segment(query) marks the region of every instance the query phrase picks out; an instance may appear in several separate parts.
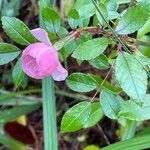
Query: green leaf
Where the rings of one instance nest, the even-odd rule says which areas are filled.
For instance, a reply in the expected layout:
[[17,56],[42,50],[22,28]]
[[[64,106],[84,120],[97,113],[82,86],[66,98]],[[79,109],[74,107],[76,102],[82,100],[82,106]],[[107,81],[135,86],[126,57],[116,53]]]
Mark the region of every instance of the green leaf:
[[80,36],[80,38],[76,40],[77,45],[79,45],[90,40],[92,40],[92,35],[88,33],[81,33]]
[[142,121],[150,119],[150,95],[147,94],[144,99],[144,104],[141,106],[137,105],[133,100],[126,101],[119,114],[121,116],[127,119],[132,120],[138,121]]
[[79,13],[79,15],[81,19],[85,19],[90,18],[93,14],[94,16],[95,10],[95,9],[94,5],[93,5],[91,0],[84,0],[80,1],[82,0],[77,0],[75,4],[75,7]]
[[93,126],[97,124],[102,118],[103,116],[103,112],[101,107],[99,103],[97,102],[93,103],[92,102],[91,108],[91,112],[89,117],[85,123],[84,124],[84,128],[88,128]]
[[20,0],[8,0],[10,1],[6,0],[4,1],[0,1],[0,17],[5,16],[10,16],[10,17],[14,16],[18,16],[19,15],[19,11],[21,2]]
[[[150,48],[150,47],[145,46],[141,45],[139,45],[138,48],[139,51],[144,55],[150,58],[150,52],[149,54]],[[150,39],[149,36],[146,35],[144,36],[137,40],[139,40],[145,42],[150,43]]]
[[149,18],[142,28],[139,29],[137,36],[139,38],[141,38],[146,34],[150,32],[150,18]]
[[67,37],[69,33],[66,28],[65,28],[61,26],[59,31],[56,36],[56,33],[52,33],[48,34],[49,37],[51,41],[55,41],[59,36],[61,41],[61,38],[66,38]]
[[59,16],[53,9],[46,7],[44,9],[43,7],[42,14],[42,19],[47,30],[51,33],[57,34],[59,32],[61,24],[61,21]]
[[75,8],[78,12],[80,17],[79,22],[79,27],[83,28],[81,27],[87,27],[89,23],[90,19],[90,17],[94,14],[94,10],[92,9],[95,9],[92,4],[91,0],[81,0],[83,1],[79,0],[76,0],[75,7]]
[[129,34],[134,32],[141,28],[146,22],[147,21],[149,17],[149,13],[150,13],[147,7],[146,3],[140,3],[128,9],[122,17],[119,22],[116,28],[117,33],[120,34]]
[[80,19],[78,11],[76,9],[72,9],[69,13],[68,16],[68,22],[70,26],[72,29],[76,29],[79,23],[79,17]]
[[108,69],[109,67],[109,63],[107,57],[103,54],[99,55],[101,56],[96,57],[96,58],[89,61],[90,64],[94,67],[98,69]]
[[119,97],[117,97],[110,92],[106,90],[103,90],[100,95],[100,100],[99,98],[101,106],[103,111],[106,116],[112,119],[116,119],[118,118],[118,114],[120,111],[122,105],[124,101],[123,101],[121,97],[117,96]]
[[12,73],[13,81],[15,85],[16,88],[21,85],[22,81],[24,80],[25,74],[22,70],[21,65],[21,60],[19,59],[16,64],[14,68]]
[[[88,92],[93,90],[100,86],[103,81],[103,79],[99,76],[97,76],[92,74],[78,73],[74,73],[68,77],[66,81],[67,86],[74,91],[81,92]],[[107,81],[105,81],[102,86],[103,87],[115,93],[117,93],[121,90],[119,89],[118,89],[113,86]]]
[[[0,105],[7,106],[16,106],[16,104],[19,105],[32,105],[37,104],[40,102],[35,100],[36,99],[29,98],[31,99],[27,98],[26,98],[22,96],[23,97],[19,96],[14,98],[15,97],[10,95],[11,98],[7,98],[7,97],[3,99],[2,99],[0,95]],[[4,96],[3,94],[2,96]]]
[[8,0],[10,1],[6,0],[4,1],[0,1],[0,17],[5,16],[10,16],[10,17],[14,16],[18,16],[19,14],[20,4],[21,4],[20,0]]
[[[100,2],[98,5],[98,6],[101,11],[101,12],[106,19],[108,19],[108,14],[107,9],[105,5],[105,4]],[[98,11],[96,11],[96,15],[98,20],[103,27],[105,24],[105,23]]]
[[141,128],[143,129],[139,131],[135,136],[137,137],[137,136],[150,135],[150,127],[143,127],[145,128]]
[[132,120],[140,121],[142,119],[141,116],[140,111],[142,107],[138,105],[132,100],[129,100],[126,102],[125,103],[118,115],[119,116],[120,116],[127,119]]
[[[39,102],[38,104],[30,105],[23,106],[22,104],[22,106],[18,106],[11,108],[3,110],[0,111],[0,123],[3,124],[13,120],[22,115],[30,113],[35,110],[39,108],[41,106]],[[7,114],[7,118],[6,116]]]
[[0,54],[13,52],[17,52],[20,51],[18,48],[13,45],[7,43],[1,42],[0,43]]
[[25,145],[14,139],[2,134],[0,134],[0,143],[8,147],[9,149],[14,150],[27,150],[27,147]]
[[115,0],[104,0],[104,3],[107,9],[108,15],[108,19],[113,20],[111,19],[115,19],[119,17],[119,13],[117,12],[118,6],[117,0],[113,1]]
[[89,18],[95,14],[95,8],[93,4],[83,4],[85,5],[80,5],[79,9],[78,7],[77,9],[79,13],[79,15],[82,19],[86,19]]
[[78,8],[83,5],[92,4],[91,0],[81,0],[83,1],[79,0],[76,0],[75,7]]
[[64,115],[62,119],[61,126],[61,131],[62,133],[71,132],[77,131],[83,128],[83,124],[86,122],[89,117],[91,110],[91,103],[89,102],[82,102],[80,103],[79,103],[68,110]]
[[53,46],[54,46],[54,48],[58,51],[63,48],[68,40],[68,37],[64,37],[66,38],[60,39],[60,40],[55,42]]
[[28,28],[23,22],[16,18],[12,17],[7,17],[3,16],[2,18],[2,22],[3,28],[7,35],[13,40],[17,43],[21,45],[28,45],[35,42],[35,39]]
[[83,18],[80,17],[79,22],[79,26],[80,28],[87,27],[90,21],[90,18],[85,18],[87,19]]
[[130,3],[132,1],[128,0],[117,0],[118,5],[119,4]]
[[69,12],[72,8],[74,6],[75,0],[68,0],[70,1],[66,0],[63,0],[62,3],[63,8],[64,10],[63,11],[65,16],[67,16]]
[[17,58],[17,56],[21,53],[19,51],[17,52],[4,53],[0,54],[0,65],[3,65],[8,63],[16,58]]
[[100,149],[103,150],[143,150],[149,148],[150,148],[150,135],[146,135],[138,137],[137,137],[127,140],[115,143],[116,144],[111,144],[111,145]]
[[74,91],[81,92],[88,92],[93,90],[96,89],[99,83],[97,81],[96,76],[95,76],[91,74],[78,73],[74,73],[68,77],[66,81],[67,86]]
[[70,39],[67,43],[68,44],[64,43],[67,44],[59,51],[62,55],[65,60],[73,51],[74,51],[77,46],[76,41],[74,39]]
[[143,55],[135,55],[136,59],[138,59],[139,62],[140,60],[140,62],[143,66],[147,66],[150,65],[150,58]]
[[146,72],[143,68],[141,64],[137,61],[135,57],[130,54],[126,53],[127,52],[122,52],[121,54],[120,52],[116,60],[115,69],[115,74],[116,78],[119,83],[121,87],[127,94],[129,96],[134,99],[134,100],[138,102],[142,102],[145,96],[147,87],[147,76]]
[[93,39],[83,43],[78,46],[73,53],[72,56],[73,57],[80,60],[90,60],[95,58],[104,52],[105,48],[106,49],[108,45],[108,39],[104,38],[96,38],[98,39]]
[[[23,92],[9,92],[4,90],[0,90],[0,105],[9,106],[16,106],[16,104],[20,106],[21,105],[31,105],[38,104],[39,102],[39,100],[36,100],[31,97],[30,99],[29,97],[27,98],[26,96],[22,95],[23,93],[26,94]],[[33,90],[32,92],[31,90],[31,93],[35,91]],[[34,90],[36,91],[38,90]]]

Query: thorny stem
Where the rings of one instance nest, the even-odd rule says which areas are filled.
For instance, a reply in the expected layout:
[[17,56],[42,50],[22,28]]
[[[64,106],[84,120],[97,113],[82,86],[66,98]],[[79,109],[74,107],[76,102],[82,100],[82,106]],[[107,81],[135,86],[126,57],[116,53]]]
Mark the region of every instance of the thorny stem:
[[[96,96],[99,92],[101,88],[107,79],[111,72],[113,68],[115,61],[114,59],[111,66],[111,67],[105,77],[103,81],[97,88],[97,90],[92,98],[90,102],[92,102],[95,98]],[[117,53],[119,50],[118,48]]]
[[[110,29],[113,34],[113,35],[115,38],[120,44],[124,49],[126,51],[130,53],[131,54],[133,53],[131,52],[130,51],[126,46],[123,41],[122,41],[118,35],[110,25],[107,21],[103,15],[101,11],[97,5],[98,4],[94,1],[96,0],[91,0],[93,3],[98,12],[106,24],[109,29]],[[129,127],[128,131],[127,132],[128,135],[128,132],[132,131],[134,127],[135,129],[136,127],[135,123],[133,123],[133,126]],[[148,74],[150,73],[145,69],[145,68],[141,62],[140,62],[133,56],[141,65],[145,70]],[[134,132],[131,132],[131,135],[128,137],[124,137],[127,138],[131,138],[134,134]],[[125,59],[124,53],[122,53],[122,54]],[[125,134],[126,136],[126,133]]]
[[[105,30],[100,26],[91,26],[93,27],[88,27],[80,28],[76,30],[73,32],[71,32],[66,41],[66,43],[72,38],[76,37],[76,35],[86,32],[87,33],[89,33],[93,35],[100,34],[107,37],[108,38],[110,38],[114,40],[113,38],[113,34],[110,32],[106,30]],[[134,38],[133,38],[126,36],[121,36],[120,39],[123,43],[123,40],[129,47],[128,43],[133,45],[135,46],[139,46],[139,45],[143,46],[150,47],[150,42],[141,41]],[[129,53],[131,53],[130,51]]]
[[[0,98],[0,102],[3,100],[11,98],[19,98],[17,97],[21,98],[25,97],[26,94],[37,93],[41,93],[41,90],[39,89],[31,89],[33,90],[28,90],[17,92],[9,92],[4,90],[0,90],[0,94],[1,92],[2,94]],[[89,101],[92,100],[90,99],[92,98],[81,94],[72,93],[60,90],[55,90],[55,94],[59,96],[62,96],[71,98],[81,101],[86,101],[84,100]],[[99,100],[98,98],[94,98],[94,101],[98,101]],[[31,97],[31,98],[33,101],[34,99]],[[38,99],[37,96],[36,99]],[[30,95],[29,98],[30,99]],[[40,102],[40,99],[39,100]]]
[[103,85],[111,72],[111,71],[113,67],[113,65],[112,65],[109,71],[105,77],[103,81],[98,87],[94,95],[90,101],[91,103],[93,101],[99,92],[100,89]]
[[113,34],[113,35],[120,44],[121,44],[124,49],[130,53],[131,53],[124,43],[119,37],[118,35],[110,25],[107,21],[98,7],[96,2],[94,1],[96,0],[92,0],[93,3],[98,12],[106,24],[109,29],[110,29]]
[[[127,47],[124,43],[120,38],[118,35],[110,25],[106,19],[105,18],[101,11],[97,5],[98,4],[94,1],[96,0],[90,0],[94,3],[93,4],[102,18],[103,19],[107,26],[113,34],[113,35],[117,41],[118,41],[125,51],[131,54],[133,53],[127,48]],[[147,73],[150,77],[150,73],[148,72],[146,67],[144,66],[143,65],[137,58],[132,55],[139,63]],[[124,53],[122,53],[122,54],[125,59]]]

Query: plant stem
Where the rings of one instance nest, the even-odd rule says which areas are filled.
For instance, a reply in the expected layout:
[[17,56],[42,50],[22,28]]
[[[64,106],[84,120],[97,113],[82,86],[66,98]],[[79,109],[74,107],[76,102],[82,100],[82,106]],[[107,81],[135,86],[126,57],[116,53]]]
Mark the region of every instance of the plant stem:
[[97,5],[98,4],[94,1],[96,0],[92,0],[93,3],[98,12],[106,24],[109,29],[110,29],[113,34],[113,35],[117,41],[121,44],[124,49],[125,50],[130,53],[131,53],[124,43],[120,38],[116,32],[114,30],[109,24],[107,20],[106,18],[105,20],[105,18],[101,11]]
[[42,85],[43,101],[43,112],[44,128],[44,150],[57,150],[57,135],[56,118],[56,111],[55,98],[54,89],[54,85],[53,81],[51,77],[48,77],[42,80]]
[[[41,90],[39,89],[30,89],[32,90],[28,90],[17,92],[9,92],[4,90],[0,90],[0,94],[2,94],[0,97],[0,102],[3,100],[11,98],[25,97],[25,93],[26,94],[41,93]],[[55,90],[55,94],[59,96],[62,96],[78,100],[78,101],[82,101],[87,100],[85,101],[90,101],[92,97],[89,97],[81,94],[71,93],[73,92],[68,92],[61,90]],[[99,99],[97,98],[95,98],[94,101],[99,101]],[[41,99],[38,100],[41,101]],[[37,100],[37,97],[36,98]]]
[[[51,77],[46,77],[46,78],[42,80],[42,86],[43,104],[43,114],[44,132],[44,150],[58,150],[57,132],[56,115],[56,107],[55,98],[54,83]],[[39,17],[40,23],[41,28],[43,26],[43,22],[41,16],[41,12],[44,7],[53,7],[54,0],[41,0],[39,1],[40,13]]]
[[[56,90],[55,92],[58,96],[59,95],[67,97],[78,100],[79,101],[89,101],[93,98],[91,97],[90,97],[80,94],[71,93],[64,91]],[[99,99],[98,98],[94,98],[94,101],[99,101]]]
[[[120,44],[124,49],[124,50],[130,54],[133,54],[132,53],[127,47],[124,43],[120,38],[116,32],[110,25],[106,18],[105,18],[103,14],[99,8],[96,1],[95,0],[91,0],[92,2],[99,14],[102,18],[106,24],[107,26],[113,34],[113,35],[117,42],[121,43]],[[147,72],[148,76],[150,76],[150,74],[146,67],[133,55],[132,55],[133,57],[134,58],[135,58],[137,62],[141,65],[146,72]],[[122,54],[125,60],[125,58],[124,53],[122,53]],[[136,103],[139,105],[142,105],[140,104]]]

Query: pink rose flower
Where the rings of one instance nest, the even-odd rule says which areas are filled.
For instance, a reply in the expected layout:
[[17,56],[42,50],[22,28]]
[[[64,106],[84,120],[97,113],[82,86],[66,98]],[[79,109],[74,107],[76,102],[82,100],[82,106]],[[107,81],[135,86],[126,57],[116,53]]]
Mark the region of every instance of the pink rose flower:
[[31,30],[32,35],[38,40],[41,41],[36,43],[31,44],[25,48],[22,54],[21,59],[21,63],[23,71],[29,76],[36,79],[42,79],[48,76],[52,76],[53,79],[57,81],[60,81],[65,80],[68,75],[68,74],[67,70],[63,68],[63,67],[59,61],[58,54],[56,50],[52,45],[48,37],[48,35],[46,31],[40,28],[36,28],[38,29]]

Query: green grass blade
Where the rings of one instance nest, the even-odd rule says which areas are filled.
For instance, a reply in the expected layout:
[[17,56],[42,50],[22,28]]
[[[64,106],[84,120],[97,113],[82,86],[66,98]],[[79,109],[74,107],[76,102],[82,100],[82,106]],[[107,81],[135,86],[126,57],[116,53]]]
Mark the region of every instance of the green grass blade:
[[43,109],[44,131],[44,150],[57,150],[57,131],[56,126],[57,128],[56,121],[56,107],[55,102],[54,87],[53,80],[49,77],[48,77],[42,80],[42,85],[43,101]]
[[150,148],[150,135],[146,135],[144,136],[136,137],[131,139],[119,142],[116,143],[106,147],[105,147],[100,150],[141,150],[145,149]]

